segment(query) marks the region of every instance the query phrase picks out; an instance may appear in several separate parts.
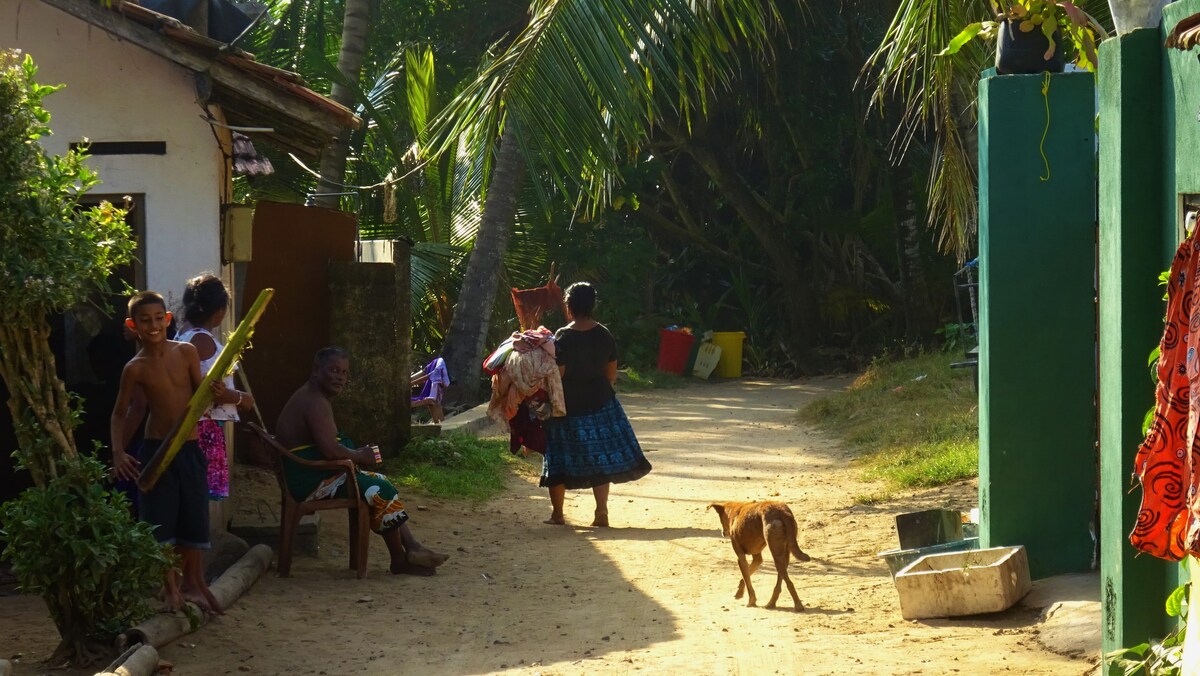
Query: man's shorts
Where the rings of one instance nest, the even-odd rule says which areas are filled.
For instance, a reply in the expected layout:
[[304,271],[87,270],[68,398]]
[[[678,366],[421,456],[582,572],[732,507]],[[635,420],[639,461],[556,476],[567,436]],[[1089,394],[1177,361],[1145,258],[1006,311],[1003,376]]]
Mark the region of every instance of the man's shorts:
[[[209,529],[209,501],[207,481],[207,460],[196,440],[186,441],[151,492],[140,492],[139,517],[153,526],[156,541],[193,549],[211,549]],[[146,439],[142,444],[143,456],[146,462],[161,445],[162,441]]]

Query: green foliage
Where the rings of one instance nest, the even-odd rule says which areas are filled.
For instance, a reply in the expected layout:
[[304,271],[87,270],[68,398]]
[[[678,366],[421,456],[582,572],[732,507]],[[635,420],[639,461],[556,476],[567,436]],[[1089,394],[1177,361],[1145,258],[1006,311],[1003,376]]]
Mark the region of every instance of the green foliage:
[[103,489],[104,467],[95,459],[78,454],[72,433],[79,420],[79,405],[57,376],[46,318],[108,291],[108,278],[115,267],[129,260],[134,249],[123,211],[107,203],[88,209],[81,208],[80,197],[99,182],[98,176],[84,165],[85,155],[72,151],[60,157],[46,155],[38,141],[51,132],[42,99],[59,88],[37,84],[34,61],[13,51],[0,52],[0,216],[0,374],[12,396],[7,403],[16,427],[19,465],[29,471],[36,486],[3,507],[4,558],[9,559],[24,591],[42,596],[63,639],[51,660],[56,666],[68,660],[84,666],[96,659],[95,644],[111,645],[112,636],[150,613],[148,601],[160,586],[168,561],[146,525],[134,523],[122,498]]
[[455,434],[426,439],[414,440],[407,445],[399,457],[386,460],[385,472],[396,484],[419,490],[433,496],[482,502],[502,493],[512,468],[528,464],[509,453],[507,439],[477,437],[464,434]]
[[689,0],[601,0],[581,2],[539,0],[530,4],[529,22],[508,47],[488,62],[434,122],[440,152],[454,152],[462,141],[477,155],[492,147],[503,128],[513,129],[531,172],[547,172],[555,189],[572,196],[582,192],[594,210],[611,202],[614,180],[620,171],[623,151],[644,144],[656,119],[703,114],[715,88],[728,86],[734,65],[733,48],[749,45],[753,50],[765,47],[780,15],[774,1],[693,2]]
[[1162,640],[1153,639],[1131,647],[1117,649],[1104,655],[1106,674],[1120,673],[1124,676],[1178,676],[1182,673],[1183,647],[1186,634],[1186,622],[1191,582],[1187,582],[1174,589],[1165,601],[1164,608],[1168,616],[1179,618],[1179,625]]
[[663,389],[676,389],[682,387],[686,382],[683,376],[655,369],[641,370],[631,367],[618,370],[617,390],[629,392]]
[[935,332],[943,338],[943,350],[949,352],[960,352],[966,349],[975,342],[974,325],[969,323],[947,323]]
[[[970,150],[976,119],[977,80],[991,58],[973,37],[984,29],[983,22],[993,18],[985,3],[956,0],[900,0],[895,16],[863,70],[863,78],[873,91],[873,103],[900,112],[894,143],[901,155],[907,153],[913,141],[927,136],[932,142],[929,163],[929,224],[937,230],[940,245],[965,262],[973,248],[977,216],[976,167]],[[1080,0],[1079,7],[1102,24],[1112,26],[1105,0]],[[948,45],[959,48],[953,59],[938,56]],[[1032,0],[1018,0],[1019,4],[1029,6]]]
[[1097,66],[1096,46],[1098,39],[1108,35],[1095,19],[1070,2],[1059,2],[1051,0],[990,0],[998,21],[972,22],[956,36],[938,56],[955,55],[966,43],[978,36],[994,39],[1001,21],[1015,22],[1021,32],[1040,31],[1046,38],[1049,45],[1043,59],[1050,61],[1059,48],[1056,38],[1065,39],[1070,49],[1073,62],[1078,66],[1093,72]]
[[2,557],[10,562],[23,592],[41,595],[65,640],[90,640],[110,644],[115,635],[152,614],[150,602],[160,587],[170,562],[163,548],[155,540],[149,525],[132,518],[124,495],[102,488],[105,469],[97,459],[80,455],[70,472],[50,481],[46,488],[31,488],[0,508],[1,537],[5,545]]
[[[925,215],[924,175],[908,178],[917,162],[892,163],[887,146],[893,122],[871,111],[867,93],[853,89],[856,74],[890,18],[891,5],[863,5],[848,13],[830,3],[684,3],[677,0],[537,3],[533,12],[520,0],[373,4],[371,40],[355,105],[366,124],[353,135],[346,184],[369,186],[403,175],[393,191],[375,186],[344,205],[357,211],[366,238],[413,238],[413,347],[422,354],[440,354],[483,203],[482,184],[500,119],[516,119],[530,172],[518,200],[518,215],[499,286],[525,288],[543,283],[550,260],[558,263],[564,284],[581,279],[599,283],[602,319],[618,337],[622,365],[653,366],[661,327],[671,324],[748,332],[745,355],[750,372],[783,374],[858,363],[901,334],[928,340],[948,308],[941,278],[952,271],[922,236],[916,277],[929,280],[928,293],[907,290],[897,254],[896,203],[910,198],[917,220]],[[321,0],[270,1],[270,18],[250,35],[253,50],[262,61],[298,71],[319,91],[333,82],[343,6]],[[248,179],[257,195],[276,197],[266,183],[286,182],[294,200],[313,186],[286,157],[280,157],[273,177]],[[514,328],[507,287],[498,292],[487,344],[493,345]],[[719,36],[717,53],[688,51],[699,26],[723,11],[708,36]],[[474,147],[449,133],[429,135],[432,122],[477,130],[487,143]],[[966,150],[945,172],[970,179],[962,207],[973,213],[975,196]],[[663,39],[635,55],[628,26],[653,27]],[[620,18],[664,9],[693,11],[695,16],[678,22],[665,12],[648,23]],[[673,68],[667,40],[696,62]],[[930,318],[914,326],[904,314],[916,306],[928,307]],[[716,78],[698,62],[729,66]],[[731,179],[719,183],[709,169],[728,168]],[[579,198],[580,184],[597,193],[599,201]],[[641,69],[657,74],[628,86]],[[765,206],[763,213],[747,215],[743,205]],[[698,108],[680,94],[690,91],[703,103]],[[393,196],[397,218],[384,218]],[[439,141],[445,154],[430,162]],[[482,115],[464,120],[454,110]]]
[[972,386],[971,375],[962,370],[948,368],[953,356],[946,354],[924,354],[910,359],[877,361],[846,390],[811,402],[801,412],[802,419],[818,424],[841,437],[862,454],[857,462],[864,468],[864,478],[882,478],[900,487],[929,487],[978,476],[978,441],[977,398]]
[[0,118],[0,271],[0,313],[7,323],[27,324],[43,322],[46,315],[86,301],[93,293],[108,291],[109,271],[130,259],[134,248],[122,211],[107,203],[81,210],[78,198],[99,182],[98,176],[84,165],[85,155],[72,151],[60,157],[46,155],[37,140],[49,134],[49,113],[42,107],[42,99],[61,87],[39,85],[35,79],[37,69],[30,57],[21,59],[18,52],[0,51],[0,109],[7,113]]

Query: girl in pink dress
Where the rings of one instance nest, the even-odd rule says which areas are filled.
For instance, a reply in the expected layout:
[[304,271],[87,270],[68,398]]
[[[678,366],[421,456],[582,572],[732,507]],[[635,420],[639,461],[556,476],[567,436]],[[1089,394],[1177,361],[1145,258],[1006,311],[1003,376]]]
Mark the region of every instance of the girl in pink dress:
[[[207,375],[223,346],[214,334],[226,316],[229,300],[229,295],[221,280],[211,273],[204,273],[188,281],[183,297],[183,311],[185,328],[175,340],[190,342],[197,348],[202,375]],[[201,418],[197,426],[199,444],[206,457],[210,500],[222,500],[229,496],[229,472],[223,423],[239,419],[238,410],[250,411],[255,406],[251,393],[235,390],[232,375],[225,379],[226,390]]]

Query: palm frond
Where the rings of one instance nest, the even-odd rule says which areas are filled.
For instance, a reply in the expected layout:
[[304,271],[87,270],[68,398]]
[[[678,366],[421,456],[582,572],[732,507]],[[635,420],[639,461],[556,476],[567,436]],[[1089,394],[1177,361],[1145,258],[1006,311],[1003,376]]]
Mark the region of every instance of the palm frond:
[[435,148],[440,152],[453,151],[461,137],[478,153],[490,149],[505,122],[521,147],[531,172],[545,171],[556,190],[579,186],[597,203],[608,195],[621,154],[644,138],[655,121],[665,116],[686,118],[693,106],[703,107],[711,91],[727,86],[733,62],[731,44],[765,44],[778,16],[773,0],[542,0],[533,4],[530,25],[454,99],[435,121]]

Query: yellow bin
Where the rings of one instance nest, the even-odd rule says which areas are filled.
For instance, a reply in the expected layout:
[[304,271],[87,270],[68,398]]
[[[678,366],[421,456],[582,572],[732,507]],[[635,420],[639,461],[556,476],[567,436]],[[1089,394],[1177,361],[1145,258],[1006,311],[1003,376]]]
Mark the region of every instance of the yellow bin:
[[742,376],[742,351],[745,332],[714,332],[712,336],[712,342],[721,348],[721,354],[713,375],[722,378],[736,378]]

